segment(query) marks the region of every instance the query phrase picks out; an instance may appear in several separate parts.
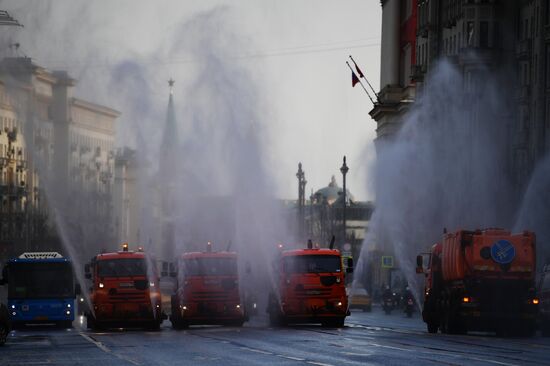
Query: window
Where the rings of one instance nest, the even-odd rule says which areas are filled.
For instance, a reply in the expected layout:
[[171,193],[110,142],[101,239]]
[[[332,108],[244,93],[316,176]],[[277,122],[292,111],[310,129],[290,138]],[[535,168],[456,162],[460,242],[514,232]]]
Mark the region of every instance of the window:
[[469,21],[468,23],[467,21],[467,46],[472,47],[474,46],[474,23],[473,21]]
[[488,48],[489,44],[488,45],[489,34],[488,36],[489,30],[488,21],[481,21],[480,24],[480,33],[479,40],[481,49],[482,48]]

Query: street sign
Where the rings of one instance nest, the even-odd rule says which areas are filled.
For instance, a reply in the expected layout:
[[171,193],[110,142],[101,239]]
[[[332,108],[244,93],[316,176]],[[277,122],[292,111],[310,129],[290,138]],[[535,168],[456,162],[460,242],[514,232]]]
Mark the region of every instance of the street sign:
[[393,256],[382,256],[382,265],[381,263],[382,268],[393,268],[394,266],[394,261]]
[[516,253],[515,248],[512,243],[506,240],[500,240],[496,242],[491,246],[491,256],[496,263],[503,264],[508,264],[512,262],[514,258]]

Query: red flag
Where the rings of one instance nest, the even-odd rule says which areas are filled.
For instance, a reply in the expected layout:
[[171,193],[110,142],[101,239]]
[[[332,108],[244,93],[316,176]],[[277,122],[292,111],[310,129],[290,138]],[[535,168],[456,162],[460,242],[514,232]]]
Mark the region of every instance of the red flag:
[[353,71],[352,72],[352,87],[353,87],[358,83],[359,83],[360,80],[359,79]]
[[364,75],[356,63],[354,62],[356,70],[357,70],[357,74],[358,73],[360,78],[364,78]]

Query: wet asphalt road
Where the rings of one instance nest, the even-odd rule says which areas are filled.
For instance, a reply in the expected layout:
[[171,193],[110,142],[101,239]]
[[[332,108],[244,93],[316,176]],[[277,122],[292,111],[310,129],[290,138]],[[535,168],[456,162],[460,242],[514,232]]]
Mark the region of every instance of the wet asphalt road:
[[6,345],[0,348],[0,365],[92,365],[96,366],[121,365],[363,365],[550,365],[550,338],[499,338],[490,334],[480,334],[463,336],[435,334],[428,334],[417,313],[411,320],[398,311],[387,317],[379,308],[374,308],[372,313],[353,312],[347,319],[345,328],[337,329],[323,328],[319,326],[298,326],[286,328],[270,328],[259,319],[247,324],[242,328],[210,326],[206,327],[193,327],[184,331],[174,331],[166,320],[160,332],[132,330],[115,330],[100,333],[87,331],[77,322],[72,330],[59,330],[44,328],[20,330],[12,332]]

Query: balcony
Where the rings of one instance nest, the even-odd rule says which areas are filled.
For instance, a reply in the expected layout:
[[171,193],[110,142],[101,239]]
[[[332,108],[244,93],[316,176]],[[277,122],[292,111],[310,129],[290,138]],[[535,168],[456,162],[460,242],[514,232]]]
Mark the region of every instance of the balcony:
[[416,82],[422,82],[424,79],[424,74],[426,73],[427,69],[427,68],[426,64],[419,64],[417,65],[411,65],[411,81]]
[[429,30],[430,32],[431,27],[429,23],[425,23],[425,24],[419,26],[417,33],[417,36],[424,38],[428,38]]
[[526,60],[530,58],[532,54],[532,40],[528,39],[524,40],[522,40],[517,43],[516,48],[516,58],[519,60]]
[[550,42],[550,24],[546,25],[545,24],[543,31],[544,32],[543,34],[545,42]]
[[524,85],[519,88],[517,95],[517,102],[521,104],[527,104],[530,102],[531,96],[531,87],[528,85]]

